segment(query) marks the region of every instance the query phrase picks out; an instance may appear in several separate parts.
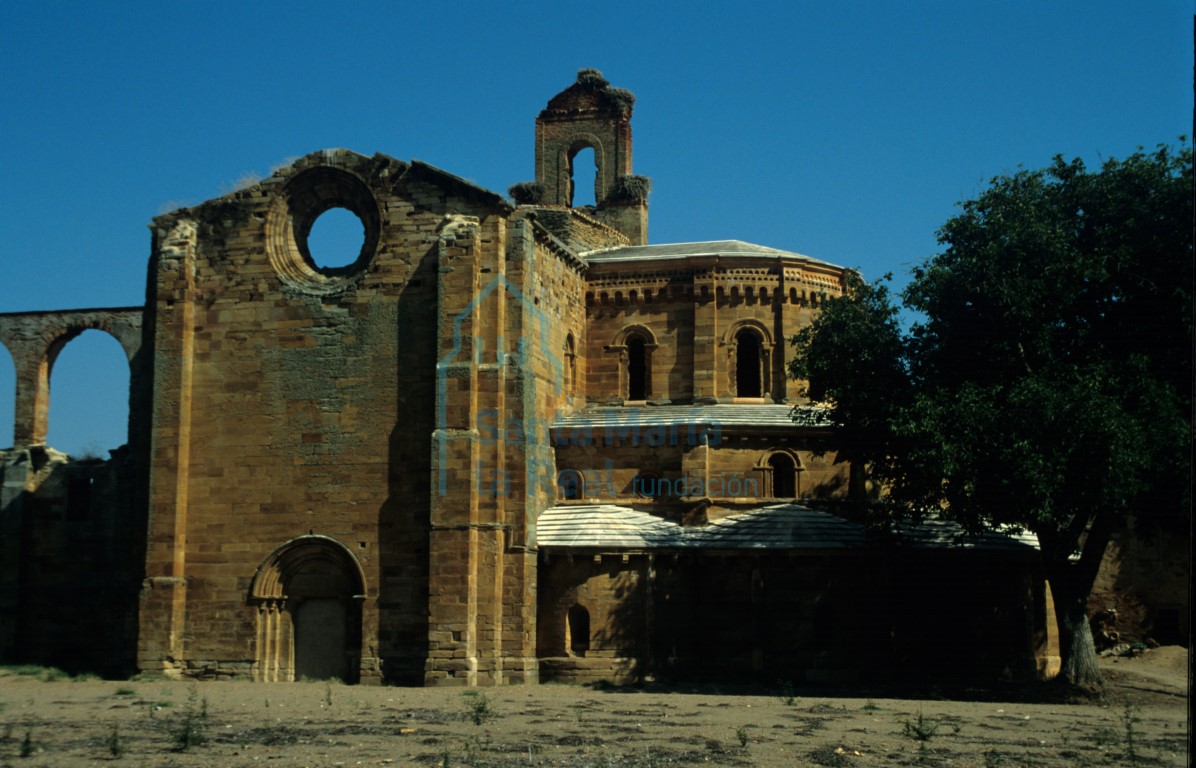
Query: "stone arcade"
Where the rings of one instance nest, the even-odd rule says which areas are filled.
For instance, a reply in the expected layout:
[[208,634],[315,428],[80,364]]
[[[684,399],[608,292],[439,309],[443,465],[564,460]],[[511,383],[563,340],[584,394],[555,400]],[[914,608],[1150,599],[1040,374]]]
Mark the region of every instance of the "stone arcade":
[[[648,179],[632,175],[631,94],[586,70],[536,118],[535,181],[512,186],[514,202],[425,163],[333,149],[308,155],[245,190],[154,218],[145,307],[0,315],[0,338],[18,367],[15,448],[0,454],[0,657],[118,673],[136,669],[176,676],[467,685],[681,676],[840,681],[898,674],[1027,675],[1046,673],[1054,662],[1047,596],[1032,539],[996,536],[960,540],[948,525],[928,525],[879,540],[835,505],[865,485],[834,453],[833,435],[786,374],[787,340],[844,286],[844,269],[795,253],[737,241],[648,244]],[[45,446],[49,371],[65,342],[94,327],[118,337],[131,365],[129,444],[106,461],[75,461]],[[360,255],[347,267],[322,268],[306,242],[314,221],[331,208],[347,208],[364,227]],[[573,207],[574,159],[592,149],[596,206]]]

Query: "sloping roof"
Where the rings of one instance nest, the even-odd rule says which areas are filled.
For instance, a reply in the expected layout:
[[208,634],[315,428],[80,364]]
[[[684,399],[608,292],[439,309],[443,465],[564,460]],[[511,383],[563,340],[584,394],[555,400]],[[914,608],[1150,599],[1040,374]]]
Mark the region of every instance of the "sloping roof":
[[591,251],[580,254],[591,263],[621,262],[628,261],[653,261],[715,256],[721,258],[775,258],[779,257],[804,260],[814,265],[835,266],[827,262],[800,254],[736,240],[698,242],[628,246]]
[[800,422],[793,421],[794,406],[782,404],[721,404],[717,405],[681,405],[632,407],[622,406],[591,406],[566,416],[557,416],[551,426],[556,436],[584,433],[592,440],[608,435],[621,441],[625,439],[634,440],[638,435],[638,431],[656,427],[696,429],[700,427],[715,430],[733,430],[737,428],[783,428],[810,427],[826,428],[831,426],[826,410],[812,407],[799,407]]
[[970,549],[1028,551],[1037,550],[1037,539],[1031,534],[988,533],[966,537],[961,528],[947,521],[933,520],[899,529],[894,536],[882,540],[870,534],[862,523],[792,503],[779,503],[722,518],[702,526],[686,527],[639,510],[613,504],[556,506],[543,511],[537,523],[538,546],[543,549],[630,550],[666,549],[671,550],[818,550],[875,547],[886,544],[921,549]]

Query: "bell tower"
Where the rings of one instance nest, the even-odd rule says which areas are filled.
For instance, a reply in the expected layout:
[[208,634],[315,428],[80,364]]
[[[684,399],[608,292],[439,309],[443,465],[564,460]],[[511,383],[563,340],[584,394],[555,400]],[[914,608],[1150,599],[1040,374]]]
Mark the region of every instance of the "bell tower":
[[572,209],[574,197],[574,162],[579,152],[588,148],[593,150],[596,167],[594,197],[597,205],[578,209],[626,235],[633,244],[647,244],[647,200],[651,184],[647,177],[632,175],[632,143],[630,122],[635,100],[631,91],[612,87],[598,70],[581,68],[574,84],[552,98],[536,119],[535,165],[536,181],[532,184],[518,184],[511,188],[511,194],[519,204]]

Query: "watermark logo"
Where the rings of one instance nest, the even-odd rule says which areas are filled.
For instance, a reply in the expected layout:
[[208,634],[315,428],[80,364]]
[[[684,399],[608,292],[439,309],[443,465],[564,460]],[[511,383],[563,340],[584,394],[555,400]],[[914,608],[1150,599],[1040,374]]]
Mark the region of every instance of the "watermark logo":
[[[549,391],[538,391],[542,386],[560,397],[563,392],[564,367],[562,358],[548,345],[553,325],[549,316],[503,275],[498,275],[488,282],[453,319],[452,348],[441,357],[436,366],[437,490],[440,496],[447,495],[449,484],[449,390],[454,378],[469,375],[470,367],[493,366],[497,368],[509,366],[525,371],[533,355],[539,357],[549,372],[548,381],[543,383],[536,375],[524,376],[522,394],[525,404],[534,404]],[[522,311],[522,334],[508,350],[508,341],[502,333],[495,335],[495,349],[487,350],[484,338],[476,334],[466,336],[463,327],[482,320],[478,311],[488,300],[503,301],[509,296]],[[511,483],[506,473],[495,471],[490,478],[479,477],[480,467],[470,466],[470,473],[476,487],[487,485],[493,493],[509,494]],[[543,465],[552,461],[529,451],[526,462],[526,487],[531,488],[544,470]],[[527,431],[538,426],[532,422],[520,423],[519,443],[531,445],[535,436]]]

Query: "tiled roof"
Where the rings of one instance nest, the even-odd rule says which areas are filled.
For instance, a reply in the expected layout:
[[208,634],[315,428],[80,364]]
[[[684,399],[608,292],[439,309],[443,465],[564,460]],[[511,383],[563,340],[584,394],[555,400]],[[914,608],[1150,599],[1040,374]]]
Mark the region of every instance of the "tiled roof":
[[719,405],[617,406],[591,406],[567,416],[557,416],[552,425],[554,432],[609,431],[616,435],[632,435],[636,429],[664,426],[669,428],[699,426],[716,429],[756,427],[793,428],[798,426],[829,427],[830,422],[825,409],[806,407],[798,409],[799,422],[794,421],[794,406],[780,404],[750,404],[738,405]]
[[[612,504],[559,506],[544,510],[537,523],[538,547],[545,549],[634,550],[661,549],[678,550],[711,549],[827,550],[881,546],[882,542],[867,531],[864,524],[792,503],[779,503],[719,519],[702,526],[686,527],[642,511]],[[883,543],[912,548],[935,549],[971,549],[1025,551],[1037,550],[1037,539],[1031,534],[988,533],[966,537],[957,525],[943,520],[928,520],[917,526],[905,526]]]
[[656,261],[711,256],[722,258],[740,258],[781,257],[804,260],[812,264],[828,266],[836,266],[827,262],[797,253],[767,247],[737,240],[628,246],[586,252],[581,255],[590,263],[600,263],[622,261]]

